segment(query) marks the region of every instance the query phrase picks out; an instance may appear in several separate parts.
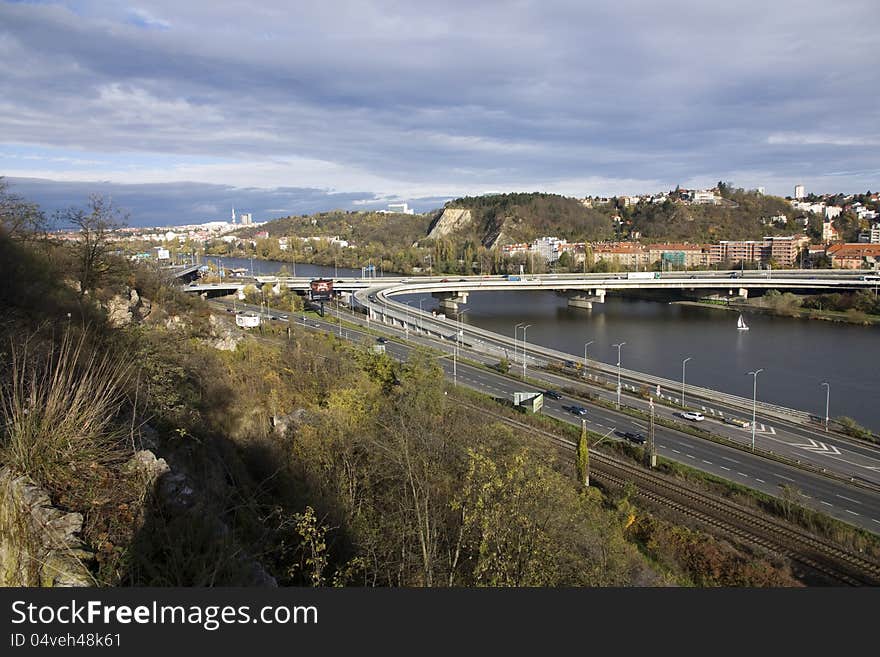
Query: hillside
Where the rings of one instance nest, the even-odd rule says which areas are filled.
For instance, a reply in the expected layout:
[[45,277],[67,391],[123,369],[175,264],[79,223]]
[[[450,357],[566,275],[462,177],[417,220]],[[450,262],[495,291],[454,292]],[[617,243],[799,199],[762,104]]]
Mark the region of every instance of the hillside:
[[[264,326],[254,336],[238,328],[223,309],[184,294],[146,265],[120,260],[102,240],[85,277],[81,267],[85,242],[54,243],[18,229],[22,205],[0,217],[0,355],[0,581],[0,585],[274,586],[618,586],[667,584],[785,586],[796,585],[786,564],[682,526],[642,509],[630,491],[583,490],[574,479],[571,458],[551,452],[528,431],[501,424],[481,408],[499,409],[494,402],[446,384],[436,358],[418,350],[402,363],[360,344],[297,324]],[[64,519],[64,546],[39,530],[46,513]],[[94,227],[107,221],[106,206],[96,203],[87,216]],[[12,498],[36,501],[24,512]]]
[[512,193],[474,197],[464,197],[449,202],[434,215],[426,238],[434,240],[444,238],[459,242],[469,242],[490,248],[511,243],[528,242],[542,236],[549,235],[576,241],[609,239],[613,234],[611,216],[615,213],[611,207],[598,209],[588,208],[575,199],[547,193]]
[[[785,200],[778,197],[762,195],[740,189],[725,191],[724,196],[730,203],[718,206],[708,205],[693,205],[670,201],[657,204],[642,203],[621,210],[621,216],[630,230],[640,232],[642,240],[708,242],[716,242],[721,240],[759,239],[765,235],[801,233],[802,227],[792,221],[797,214]],[[761,218],[783,215],[789,220],[787,225],[778,227],[761,224]]]
[[301,237],[335,236],[361,246],[380,245],[386,248],[397,248],[403,246],[408,246],[425,235],[429,220],[429,215],[390,213],[340,211],[331,211],[311,215],[291,216],[270,221],[260,226],[241,229],[236,233],[242,237],[253,237],[257,232],[264,231],[268,232],[270,237],[296,236]]

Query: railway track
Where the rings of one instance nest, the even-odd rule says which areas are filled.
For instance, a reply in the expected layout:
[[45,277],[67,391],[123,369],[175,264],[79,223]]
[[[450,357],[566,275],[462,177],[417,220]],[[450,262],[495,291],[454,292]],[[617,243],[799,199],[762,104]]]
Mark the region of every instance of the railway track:
[[[880,563],[872,560],[794,525],[789,524],[726,499],[697,489],[683,482],[598,451],[591,450],[591,477],[609,486],[621,488],[629,483],[635,485],[639,497],[673,510],[684,516],[692,518],[722,534],[757,546],[785,557],[825,576],[838,583],[851,586],[880,585]],[[575,443],[569,439],[554,433],[465,402],[458,402],[463,406],[549,440],[557,446],[570,451],[575,451]],[[277,343],[277,338],[251,336],[262,342]]]
[[[880,585],[880,563],[793,525],[758,512],[721,497],[700,490],[662,474],[648,470],[604,453],[591,450],[591,477],[606,485],[621,488],[629,483],[635,485],[639,497],[666,507],[711,527],[717,532],[752,544],[785,557],[825,576],[838,583],[851,586]],[[463,405],[549,440],[559,447],[571,451],[576,447],[572,440],[488,410],[462,402]]]

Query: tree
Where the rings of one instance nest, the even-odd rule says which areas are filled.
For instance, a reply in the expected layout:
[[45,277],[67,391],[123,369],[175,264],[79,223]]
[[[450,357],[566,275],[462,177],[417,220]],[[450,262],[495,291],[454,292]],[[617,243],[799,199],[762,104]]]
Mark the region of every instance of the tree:
[[120,211],[113,207],[111,202],[98,195],[91,195],[86,210],[72,207],[55,215],[60,222],[77,227],[79,231],[79,240],[72,246],[75,263],[75,273],[79,282],[80,294],[84,295],[90,290],[95,289],[110,270],[111,266],[108,254],[113,231],[124,226],[127,218]]
[[582,422],[582,431],[578,441],[576,461],[578,481],[585,487],[589,487],[589,448],[585,421]]
[[0,234],[15,240],[27,239],[46,231],[46,217],[36,204],[26,202],[23,198],[8,191],[8,184],[3,177],[0,177]]

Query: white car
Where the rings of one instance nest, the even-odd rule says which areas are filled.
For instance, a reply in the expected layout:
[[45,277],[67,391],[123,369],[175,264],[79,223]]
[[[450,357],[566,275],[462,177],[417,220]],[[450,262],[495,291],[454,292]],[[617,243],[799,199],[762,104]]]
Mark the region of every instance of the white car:
[[694,411],[685,411],[680,414],[682,418],[694,421],[701,421],[705,419],[704,414]]

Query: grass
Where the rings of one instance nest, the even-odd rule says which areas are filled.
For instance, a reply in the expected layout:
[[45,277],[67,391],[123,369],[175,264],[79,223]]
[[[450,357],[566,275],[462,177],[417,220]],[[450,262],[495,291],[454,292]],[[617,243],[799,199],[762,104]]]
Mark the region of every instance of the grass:
[[25,474],[54,493],[79,491],[102,470],[124,459],[124,424],[120,420],[127,402],[126,387],[131,374],[131,366],[90,350],[85,337],[75,338],[68,331],[42,355],[33,354],[26,343],[23,348],[12,344],[10,373],[5,386],[0,389],[0,417],[4,425],[0,439],[0,456],[5,464],[18,473]]

